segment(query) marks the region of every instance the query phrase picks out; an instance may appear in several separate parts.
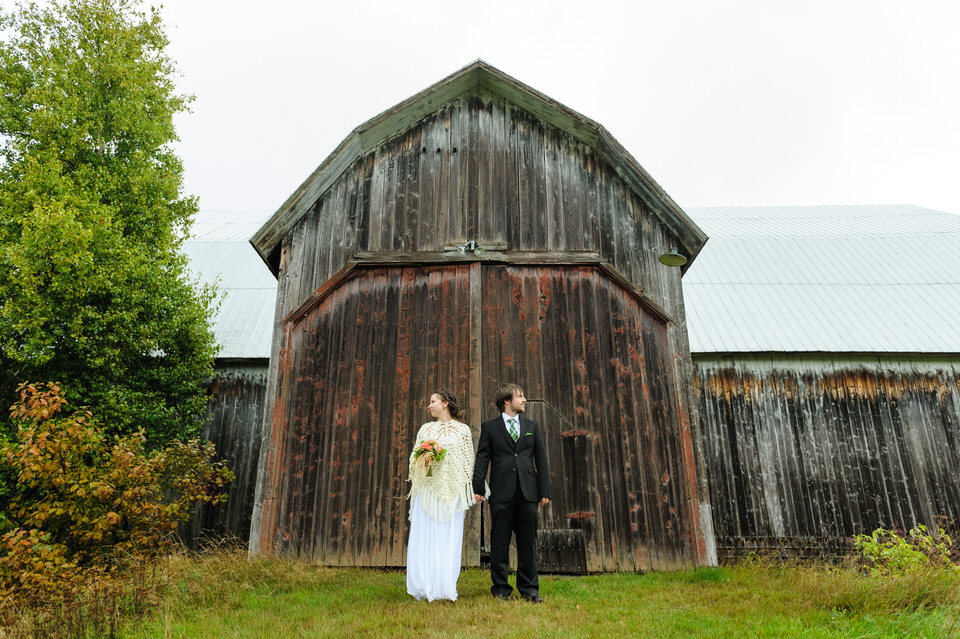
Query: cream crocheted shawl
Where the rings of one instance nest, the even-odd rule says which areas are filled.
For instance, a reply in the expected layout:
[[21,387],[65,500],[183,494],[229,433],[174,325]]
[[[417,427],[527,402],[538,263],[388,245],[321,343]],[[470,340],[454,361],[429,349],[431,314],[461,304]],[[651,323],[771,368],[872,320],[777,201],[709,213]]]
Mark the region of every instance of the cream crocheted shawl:
[[443,461],[434,467],[433,475],[428,477],[414,471],[414,453],[410,455],[408,480],[413,483],[408,497],[412,497],[410,506],[411,512],[416,502],[430,516],[438,521],[449,522],[454,512],[464,512],[475,503],[472,485],[475,457],[471,430],[467,425],[455,420],[448,422],[436,421],[424,424],[420,429],[414,446],[414,451],[423,441],[436,440],[445,451]]

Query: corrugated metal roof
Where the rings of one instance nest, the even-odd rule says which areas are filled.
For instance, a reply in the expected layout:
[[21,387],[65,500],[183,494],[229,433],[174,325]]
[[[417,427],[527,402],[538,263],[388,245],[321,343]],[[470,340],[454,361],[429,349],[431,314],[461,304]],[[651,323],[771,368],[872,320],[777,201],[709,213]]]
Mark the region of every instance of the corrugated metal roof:
[[741,207],[689,208],[687,212],[711,237],[682,280],[692,352],[871,352],[960,353],[960,216],[912,206],[884,206]]
[[[960,216],[912,206],[817,206],[809,207],[722,207],[686,209],[688,214],[711,238],[682,279],[692,352],[859,352],[960,353]],[[269,358],[277,282],[247,240],[269,216],[270,212],[201,212],[194,223],[192,238],[184,244],[192,269],[205,282],[217,280],[227,295],[213,326],[224,358]]]
[[277,282],[248,240],[269,216],[270,212],[199,212],[193,226],[190,239],[184,243],[184,251],[189,260],[189,268],[203,283],[216,283],[225,295],[215,318],[213,328],[218,343],[221,347],[218,358],[269,358],[277,289]]
[[815,237],[901,235],[960,232],[960,216],[911,205],[827,205],[823,206],[715,207],[691,208],[685,209],[711,237],[744,237],[811,236]]
[[191,230],[191,241],[212,241],[235,240],[249,241],[258,230],[271,217],[271,212],[267,211],[201,211],[196,215]]

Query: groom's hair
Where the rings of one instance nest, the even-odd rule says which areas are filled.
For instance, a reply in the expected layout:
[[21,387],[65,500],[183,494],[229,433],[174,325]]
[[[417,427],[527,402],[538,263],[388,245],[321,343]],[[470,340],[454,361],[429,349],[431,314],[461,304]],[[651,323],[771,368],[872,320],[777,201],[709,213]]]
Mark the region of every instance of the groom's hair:
[[509,383],[501,386],[497,391],[495,401],[500,412],[503,414],[505,403],[513,399],[515,392],[519,391],[522,392],[522,388],[518,385]]

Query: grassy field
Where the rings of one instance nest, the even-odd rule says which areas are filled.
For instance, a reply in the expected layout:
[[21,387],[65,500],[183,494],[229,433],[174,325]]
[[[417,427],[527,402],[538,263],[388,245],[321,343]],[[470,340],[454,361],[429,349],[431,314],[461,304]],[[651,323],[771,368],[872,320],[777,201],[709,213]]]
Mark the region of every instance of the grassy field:
[[127,626],[121,636],[144,638],[260,638],[364,636],[409,637],[765,637],[960,637],[960,573],[953,571],[922,572],[896,578],[865,578],[852,569],[833,570],[827,567],[782,567],[756,564],[672,574],[619,574],[579,577],[541,576],[541,593],[547,602],[537,605],[515,598],[503,603],[489,596],[489,573],[482,570],[465,570],[460,577],[458,602],[417,602],[406,594],[404,572],[363,569],[326,569],[275,559],[247,562],[242,550],[220,551],[206,556],[174,558],[167,563],[151,614],[142,622]]

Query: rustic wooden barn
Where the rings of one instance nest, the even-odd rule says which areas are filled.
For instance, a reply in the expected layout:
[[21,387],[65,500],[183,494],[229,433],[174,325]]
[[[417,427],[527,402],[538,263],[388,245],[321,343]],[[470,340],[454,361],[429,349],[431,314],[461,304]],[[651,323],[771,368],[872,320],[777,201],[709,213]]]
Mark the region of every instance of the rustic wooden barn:
[[250,523],[256,484],[256,475],[262,436],[262,421],[266,402],[267,362],[219,360],[214,375],[207,383],[208,399],[207,419],[201,437],[214,443],[219,459],[224,460],[235,476],[228,488],[228,498],[225,504],[201,504],[197,506],[190,520],[181,526],[179,533],[186,543],[193,545],[208,538],[212,541],[229,538],[246,541],[250,533]]
[[228,537],[244,540],[249,538],[266,400],[266,391],[273,317],[276,295],[276,280],[258,258],[248,240],[264,221],[267,215],[261,212],[206,212],[199,214],[193,225],[191,239],[185,242],[184,249],[192,271],[203,283],[217,284],[221,291],[220,307],[212,326],[220,348],[213,377],[206,382],[209,395],[207,420],[201,436],[215,444],[219,456],[236,475],[228,489],[228,501],[221,505],[200,505],[179,532],[186,542],[192,544],[206,537],[217,539]]
[[[845,207],[700,208],[688,211],[713,237],[683,278],[705,463],[720,558],[725,559],[756,550],[775,550],[801,556],[844,551],[851,535],[885,526],[958,520],[958,437],[960,274],[960,218],[916,207]],[[223,349],[212,384],[211,419],[206,431],[238,472],[227,508],[203,511],[190,530],[242,536],[249,533],[276,286],[265,265],[260,270],[248,239],[269,215],[204,212],[187,247],[193,269],[213,280],[218,273],[227,298],[214,328]],[[556,570],[569,569],[571,556],[585,556],[584,533],[570,527],[547,534],[540,564]],[[587,436],[570,428],[561,442],[561,456],[587,468],[595,457],[587,452]],[[590,513],[589,486],[577,473],[567,478],[570,512]],[[569,523],[588,532],[593,518],[571,518]],[[937,269],[917,260],[917,255],[937,255]]]
[[799,556],[845,552],[853,535],[884,528],[960,522],[960,217],[912,206],[846,206],[842,207],[762,207],[690,209],[690,214],[710,232],[711,241],[684,280],[713,522],[720,561],[761,549]]
[[[525,386],[530,416],[543,424],[547,439],[555,499],[541,511],[541,555],[545,568],[572,572],[687,568],[711,562],[710,512],[698,461],[699,424],[679,270],[662,265],[657,257],[675,248],[693,261],[707,237],[602,127],[479,60],[356,129],[250,240],[279,280],[267,396],[273,405],[265,419],[250,541],[251,553],[281,553],[326,565],[403,566],[407,533],[407,458],[430,392],[442,387],[454,388],[466,406],[465,420],[475,429],[495,412],[491,395],[501,382],[514,381]],[[478,565],[485,542],[479,508],[466,522],[464,564]],[[481,254],[457,249],[471,241],[486,250]]]

